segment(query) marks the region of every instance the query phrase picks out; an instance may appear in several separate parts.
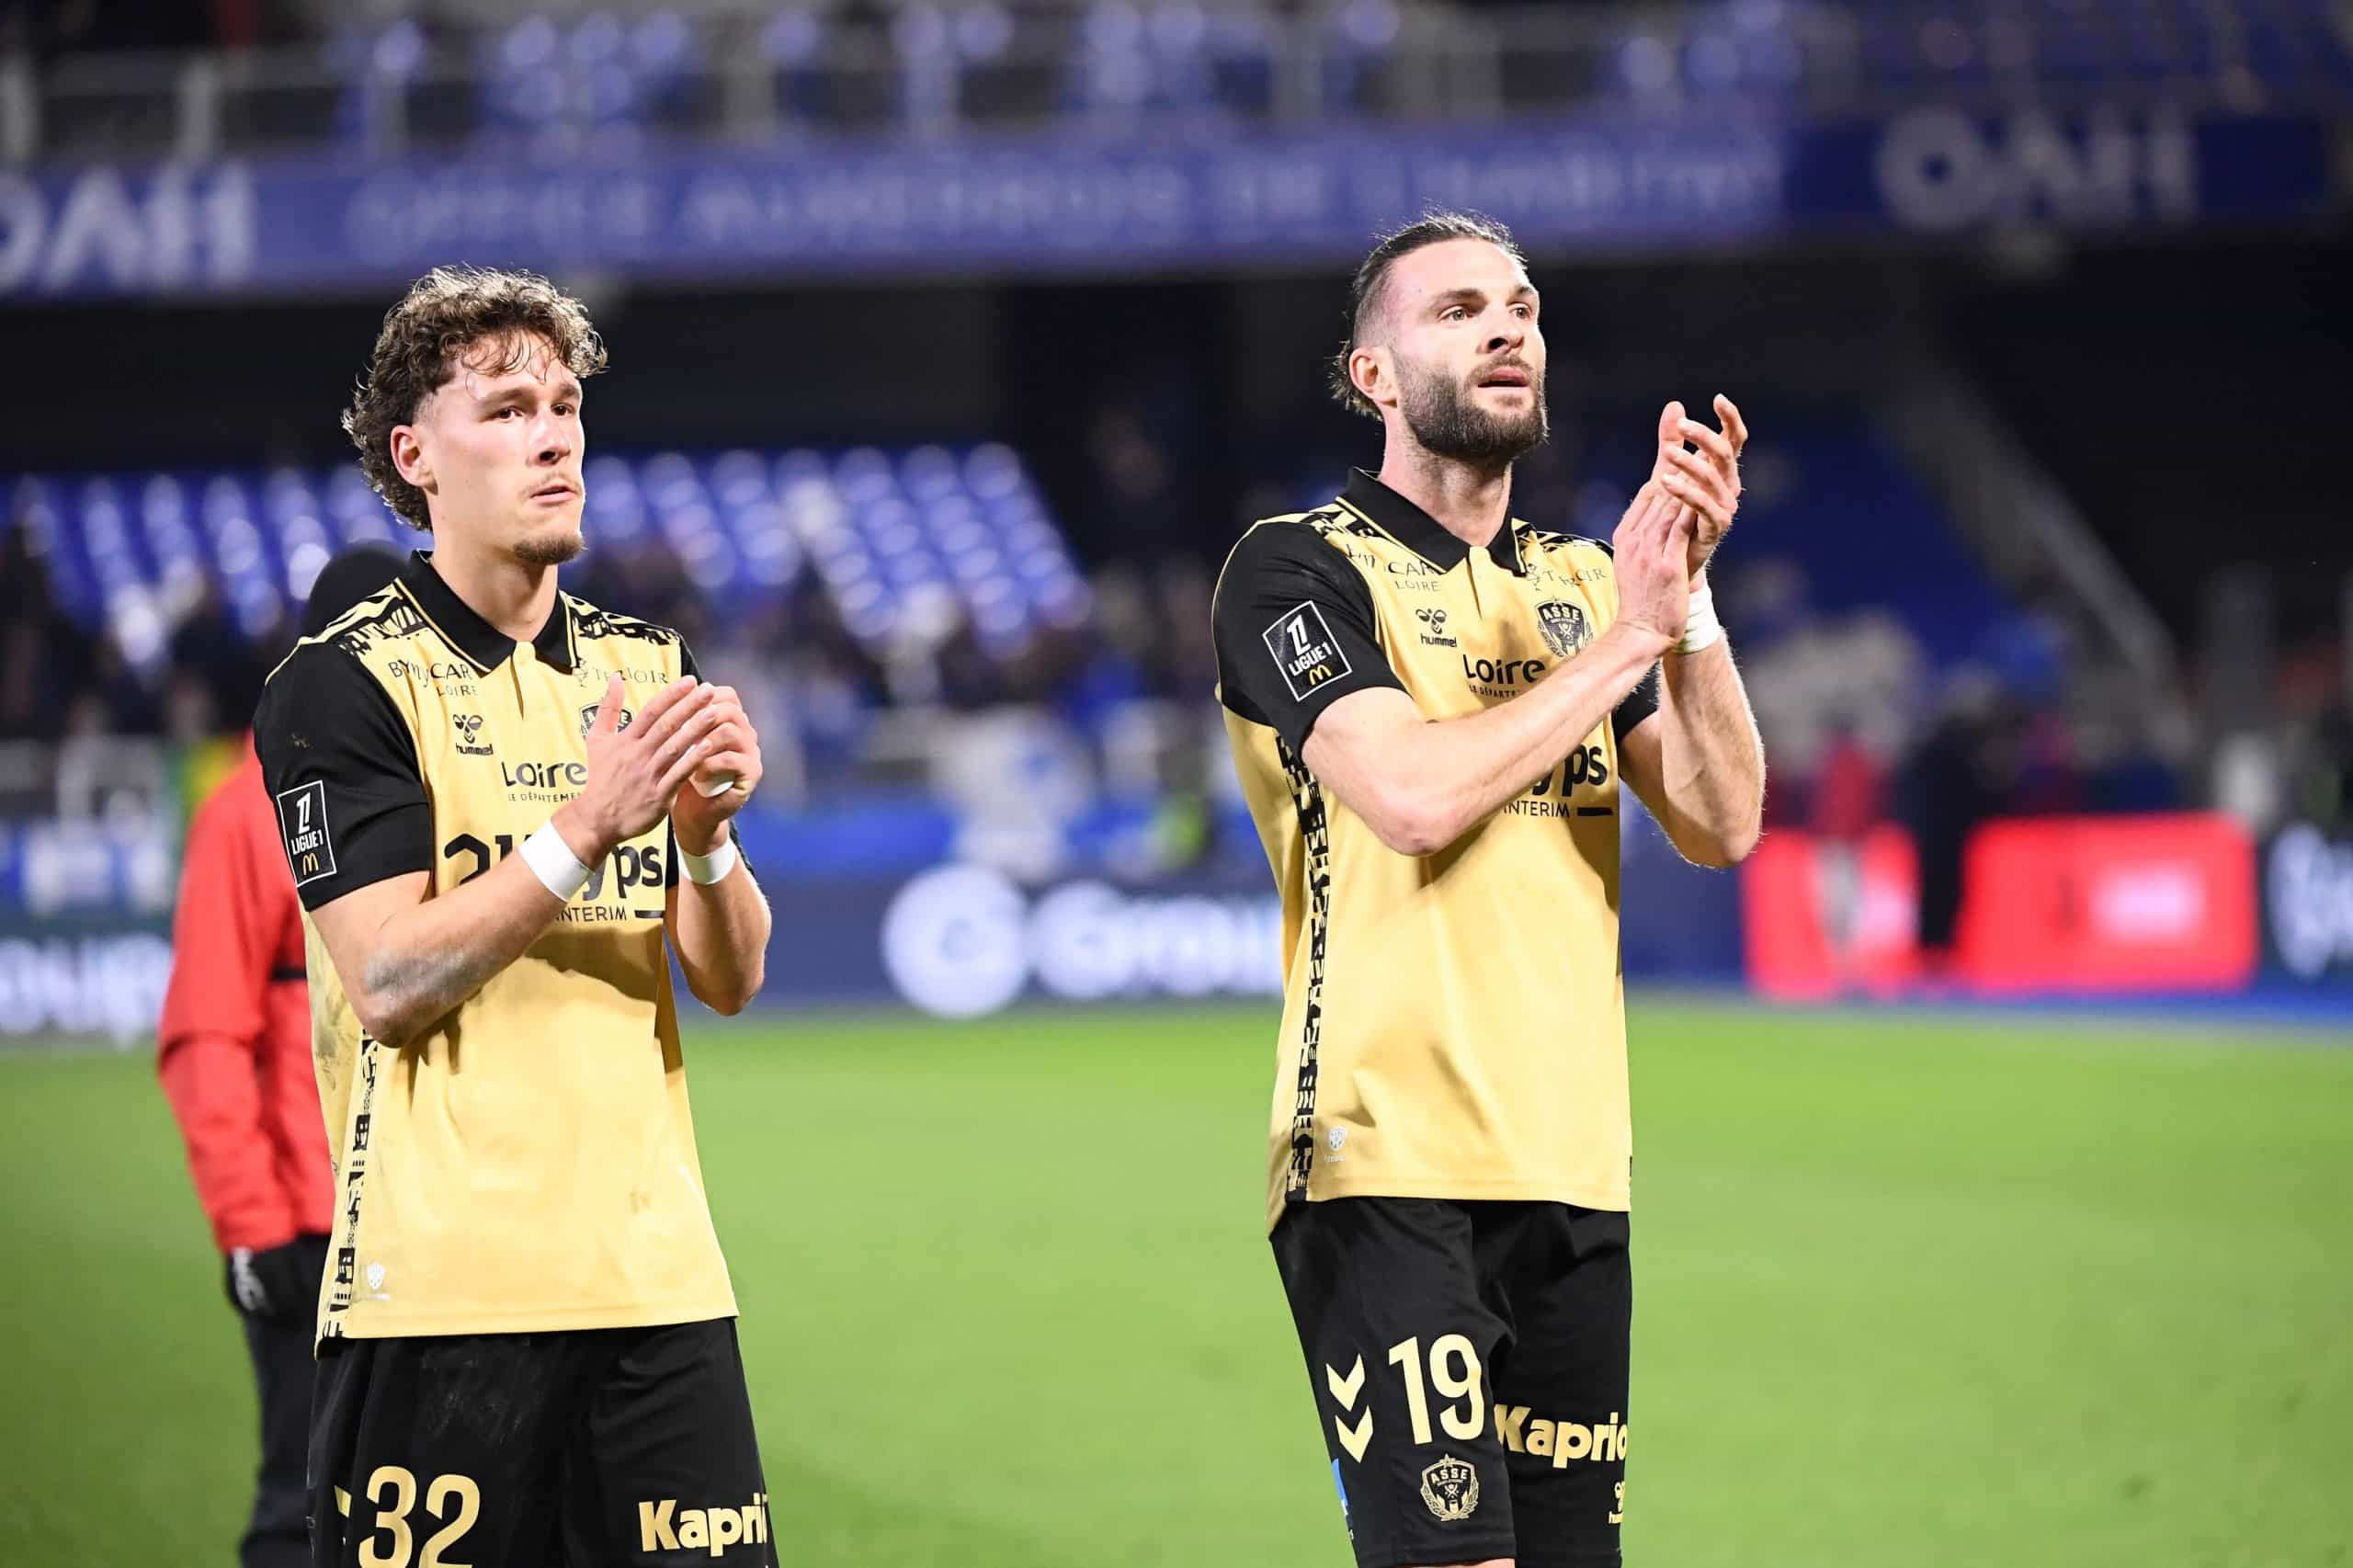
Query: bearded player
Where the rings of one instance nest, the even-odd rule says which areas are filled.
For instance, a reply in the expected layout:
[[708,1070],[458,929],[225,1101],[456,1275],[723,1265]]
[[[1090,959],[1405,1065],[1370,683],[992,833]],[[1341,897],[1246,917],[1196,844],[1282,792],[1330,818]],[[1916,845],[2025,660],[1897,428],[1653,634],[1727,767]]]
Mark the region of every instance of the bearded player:
[[1365,1568],[1618,1564],[1629,1431],[1631,1132],[1618,927],[1620,783],[1632,788],[1686,858],[1714,868],[1737,863],[1759,835],[1763,752],[1729,645],[1711,609],[1706,568],[1735,513],[1745,426],[1729,400],[1716,400],[1717,427],[1664,410],[1654,467],[1608,545],[1511,517],[1512,468],[1547,435],[1540,301],[1508,232],[1478,217],[1437,213],[1382,240],[1357,271],[1335,391],[1385,429],[1382,462],[1323,507],[1256,524],[1231,553],[1214,603],[1221,696],[1235,764],[1284,900],[1287,978],[1267,1158],[1267,1220],[1358,1562]]

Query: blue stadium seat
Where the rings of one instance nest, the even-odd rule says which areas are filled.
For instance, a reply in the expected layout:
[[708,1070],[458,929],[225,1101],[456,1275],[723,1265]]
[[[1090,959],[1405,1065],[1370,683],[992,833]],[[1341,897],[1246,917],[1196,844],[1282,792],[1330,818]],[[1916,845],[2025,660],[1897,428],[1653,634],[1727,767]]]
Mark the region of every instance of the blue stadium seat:
[[1319,18],[1324,51],[1321,72],[1324,100],[1327,108],[1345,112],[1380,109],[1383,73],[1390,55],[1403,29],[1403,15],[1392,0],[1347,0]]
[[[850,634],[880,651],[913,625],[944,633],[961,613],[989,650],[1010,653],[1040,624],[1074,625],[1087,613],[1088,593],[1019,458],[1001,443],[962,448],[733,450],[705,456],[667,450],[638,457],[602,453],[586,463],[584,525],[598,546],[635,549],[658,540],[714,604],[737,610],[790,590],[808,577],[823,587]],[[360,541],[404,548],[415,540],[354,466],[293,468],[19,479],[6,492],[51,563],[60,604],[83,624],[110,623],[126,647],[157,658],[173,619],[204,582],[214,584],[248,635],[263,638],[278,626],[335,550]]]
[[57,485],[29,475],[20,479],[10,488],[8,515],[25,526],[32,551],[42,559],[58,605],[72,618],[85,624],[97,620],[102,601],[98,582],[92,571],[80,530],[67,521]]
[[1210,11],[1207,35],[1203,46],[1211,77],[1211,94],[1218,108],[1254,119],[1273,111],[1275,81],[1273,20],[1267,13],[1252,6],[1220,6]]

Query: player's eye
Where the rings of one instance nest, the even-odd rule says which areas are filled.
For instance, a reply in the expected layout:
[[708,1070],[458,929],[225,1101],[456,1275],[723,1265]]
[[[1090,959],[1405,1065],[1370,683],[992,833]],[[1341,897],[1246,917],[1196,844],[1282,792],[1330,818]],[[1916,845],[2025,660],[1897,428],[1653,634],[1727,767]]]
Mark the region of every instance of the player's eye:
[[1443,321],[1457,321],[1468,319],[1469,313],[1468,308],[1461,305],[1453,305],[1443,310],[1439,318]]
[[560,415],[569,416],[576,412],[574,405],[569,403],[560,403],[554,406],[554,412]]

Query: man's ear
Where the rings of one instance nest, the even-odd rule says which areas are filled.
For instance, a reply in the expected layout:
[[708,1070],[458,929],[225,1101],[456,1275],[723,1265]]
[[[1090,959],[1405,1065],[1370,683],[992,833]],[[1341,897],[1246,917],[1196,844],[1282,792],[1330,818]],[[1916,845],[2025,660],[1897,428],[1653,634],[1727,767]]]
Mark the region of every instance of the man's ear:
[[393,465],[402,479],[422,491],[429,493],[434,489],[433,474],[416,427],[411,424],[394,426],[389,437],[389,449]]
[[1347,369],[1351,383],[1359,393],[1377,407],[1384,407],[1395,402],[1393,361],[1386,346],[1360,344],[1349,353]]

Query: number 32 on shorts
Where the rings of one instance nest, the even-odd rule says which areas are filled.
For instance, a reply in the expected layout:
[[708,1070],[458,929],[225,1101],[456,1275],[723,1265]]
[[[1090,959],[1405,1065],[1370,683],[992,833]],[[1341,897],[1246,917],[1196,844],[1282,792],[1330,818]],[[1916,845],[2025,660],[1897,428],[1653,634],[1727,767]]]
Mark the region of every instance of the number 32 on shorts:
[[[375,1507],[375,1530],[360,1546],[358,1560],[362,1568],[473,1568],[469,1562],[444,1555],[458,1545],[478,1519],[481,1503],[480,1488],[472,1478],[455,1473],[436,1476],[423,1491],[426,1521],[441,1526],[425,1540],[422,1555],[412,1558],[417,1547],[408,1517],[419,1500],[419,1479],[404,1466],[380,1465],[369,1477],[364,1492]],[[348,1497],[338,1490],[337,1504],[348,1516]]]

